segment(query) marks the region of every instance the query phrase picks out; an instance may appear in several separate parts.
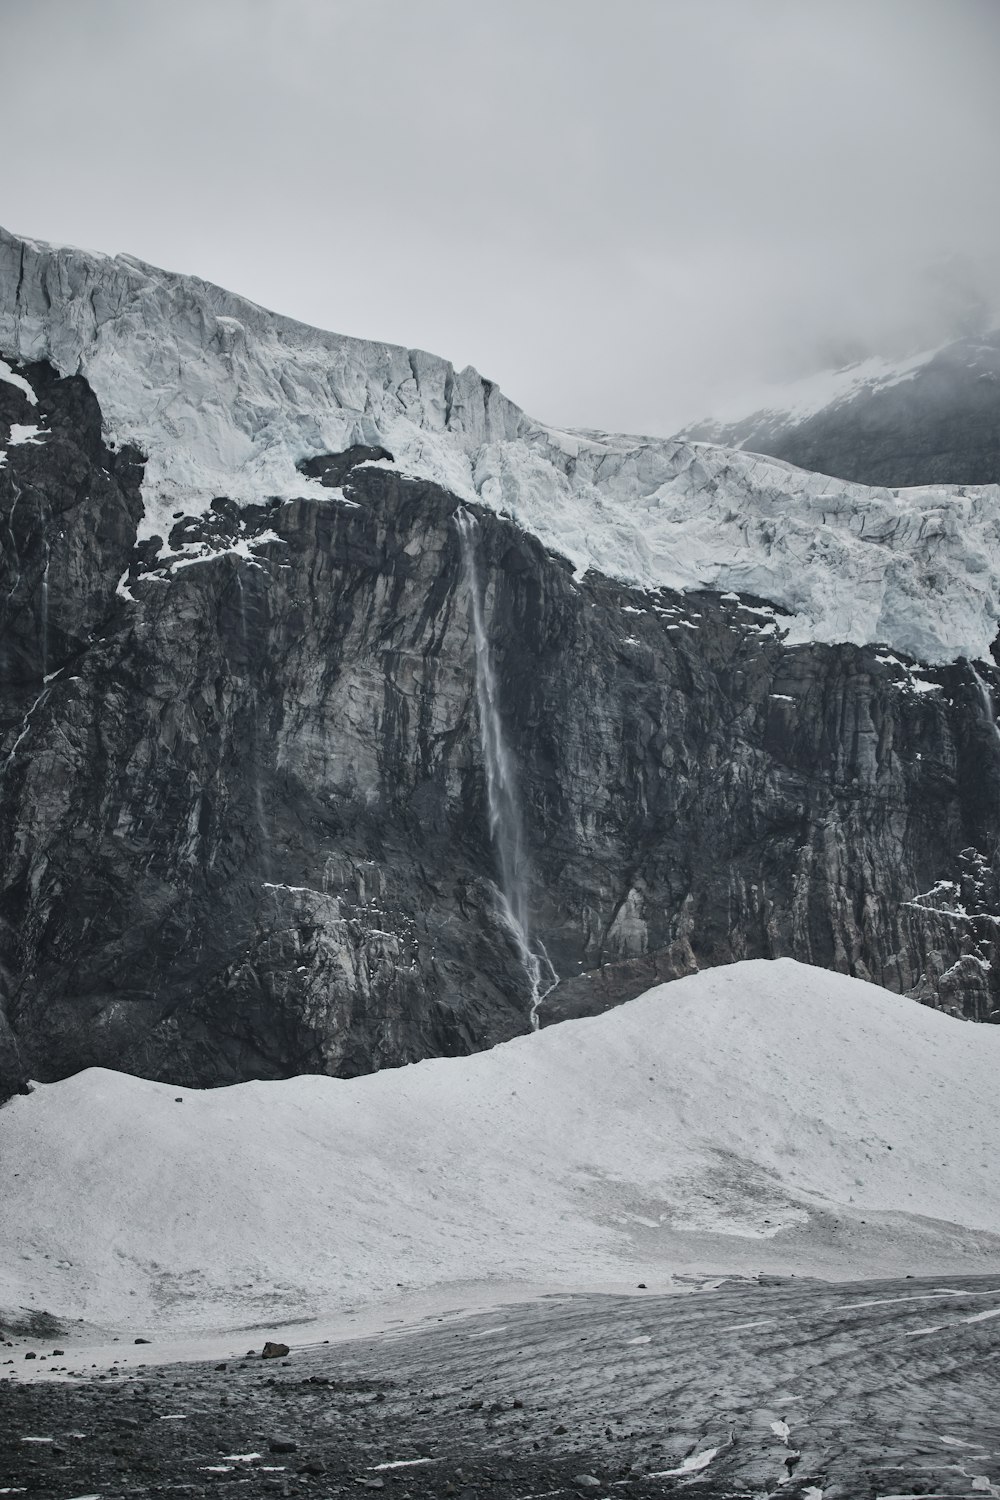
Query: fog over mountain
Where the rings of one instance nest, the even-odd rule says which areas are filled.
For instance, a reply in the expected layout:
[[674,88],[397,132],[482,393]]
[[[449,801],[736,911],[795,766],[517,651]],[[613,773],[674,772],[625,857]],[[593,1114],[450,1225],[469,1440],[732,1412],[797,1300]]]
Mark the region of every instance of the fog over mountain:
[[751,412],[758,387],[874,353],[897,358],[997,321],[1000,209],[995,169],[1000,133],[994,74],[1000,39],[1000,10],[981,0],[885,0],[881,3],[627,3],[612,10],[597,0],[478,7],[437,0],[409,8],[394,0],[219,0],[163,6],[0,0],[4,55],[26,63],[4,71],[6,159],[3,223],[23,234],[136,256],[198,274],[317,326],[434,351],[484,372],[524,408],[553,423],[667,434],[732,400]]

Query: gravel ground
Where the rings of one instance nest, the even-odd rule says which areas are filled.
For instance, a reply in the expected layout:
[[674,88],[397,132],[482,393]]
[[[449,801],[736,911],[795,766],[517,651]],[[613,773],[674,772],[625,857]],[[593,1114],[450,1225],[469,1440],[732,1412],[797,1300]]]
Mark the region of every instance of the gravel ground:
[[857,1500],[894,1495],[1000,1497],[1000,1277],[838,1284],[793,1280],[723,1285],[681,1296],[559,1296],[347,1343],[294,1346],[286,1358],[262,1359],[263,1334],[247,1335],[255,1353],[220,1365],[186,1364],[21,1381],[28,1351],[75,1369],[71,1344],[8,1339],[0,1387],[0,1494],[22,1493],[48,1500],[152,1494],[334,1496],[384,1489],[387,1500],[500,1500],[557,1495],[654,1497],[692,1491],[702,1498],[778,1494],[792,1500]]

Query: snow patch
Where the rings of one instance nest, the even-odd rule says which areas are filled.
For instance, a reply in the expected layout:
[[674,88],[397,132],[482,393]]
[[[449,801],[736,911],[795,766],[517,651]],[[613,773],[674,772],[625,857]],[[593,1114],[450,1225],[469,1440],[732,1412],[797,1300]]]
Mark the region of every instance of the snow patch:
[[47,431],[33,424],[14,424],[10,425],[9,447],[31,444],[38,445],[42,443],[47,435]]
[[649,1479],[683,1476],[708,1468],[721,1449],[716,1447],[689,1456],[683,1460],[680,1466],[662,1471],[648,1473],[645,1477]]
[[37,396],[27,380],[12,369],[10,365],[4,360],[0,358],[0,381],[10,384],[21,390],[32,406],[37,406],[38,402]]

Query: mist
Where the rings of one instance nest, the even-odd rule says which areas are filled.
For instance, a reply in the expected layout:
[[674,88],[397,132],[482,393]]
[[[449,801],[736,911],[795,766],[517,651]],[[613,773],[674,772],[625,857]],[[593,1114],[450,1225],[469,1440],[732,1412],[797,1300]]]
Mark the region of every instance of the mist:
[[903,353],[996,323],[1000,312],[1000,114],[994,77],[1000,57],[1000,8],[988,0],[811,0],[627,0],[614,6],[594,0],[509,0],[493,8],[446,0],[218,0],[161,6],[137,0],[0,0],[6,151],[0,222],[19,234],[121,252],[216,281],[279,311],[343,333],[421,347],[481,370],[534,415],[553,423],[665,434],[746,391],[870,353]]

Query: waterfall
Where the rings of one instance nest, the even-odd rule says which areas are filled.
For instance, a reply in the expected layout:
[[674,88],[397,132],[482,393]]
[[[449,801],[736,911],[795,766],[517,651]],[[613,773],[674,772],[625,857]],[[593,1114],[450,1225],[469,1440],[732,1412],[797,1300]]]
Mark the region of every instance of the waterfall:
[[[271,881],[272,865],[270,856],[271,840],[265,813],[261,764],[260,714],[255,688],[253,692],[254,713],[253,720],[254,727],[251,746],[252,756],[252,783],[254,807],[260,840],[261,864],[266,883]],[[241,638],[244,655],[244,665],[248,681],[250,677],[250,650],[244,589],[241,574],[236,571],[236,583],[238,592]]]
[[997,723],[997,719],[991,691],[987,683],[977,669],[974,663],[970,662],[970,668],[976,684],[978,694],[986,720],[1000,749],[1000,728]]
[[44,566],[41,581],[40,636],[40,648],[42,673],[43,681],[48,673],[49,601],[49,586],[50,550],[47,538],[44,542]]
[[530,1020],[532,1029],[538,1029],[538,1007],[559,981],[541,941],[532,946],[522,820],[517,789],[516,768],[504,734],[498,706],[498,691],[483,615],[483,592],[478,568],[476,540],[479,526],[475,516],[460,506],[453,516],[459,534],[465,576],[471,604],[481,745],[485,764],[490,833],[496,854],[500,881],[501,914],[514,939],[529,985],[531,1000]]

